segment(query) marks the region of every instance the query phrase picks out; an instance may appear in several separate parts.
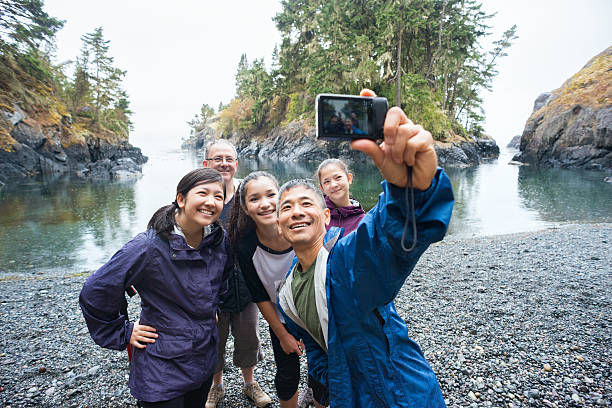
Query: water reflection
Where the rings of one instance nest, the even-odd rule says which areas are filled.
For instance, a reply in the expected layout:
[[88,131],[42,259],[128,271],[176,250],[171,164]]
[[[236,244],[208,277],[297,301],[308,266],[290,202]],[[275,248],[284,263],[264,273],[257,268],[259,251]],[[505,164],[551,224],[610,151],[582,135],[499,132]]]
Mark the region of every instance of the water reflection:
[[[19,186],[0,190],[0,272],[79,272],[96,269],[127,241],[144,229],[155,210],[172,202],[178,180],[189,170],[202,166],[202,154],[175,150],[149,153],[150,160],[143,168],[143,178],[129,182],[96,182],[68,179],[29,181]],[[454,188],[456,203],[449,231],[450,236],[466,236],[511,233],[542,228],[561,222],[612,222],[612,184],[603,182],[604,173],[559,169],[542,169],[506,165],[512,152],[503,155],[498,162],[467,169],[446,169]],[[266,162],[240,159],[237,178],[256,170],[266,170],[276,175],[281,183],[293,178],[312,178],[318,162]],[[359,164],[352,169],[355,175],[351,191],[367,210],[375,204],[380,191],[381,176],[373,165]]]
[[109,243],[128,240],[131,236],[130,220],[136,216],[136,206],[134,198],[134,181],[119,183],[89,182],[62,178],[51,183],[40,181],[2,190],[0,204],[0,225],[2,225],[0,236],[0,270],[23,271],[34,269],[73,268],[78,265],[87,265],[86,260],[91,257],[91,253],[106,247]]
[[600,172],[581,170],[549,169],[542,171],[532,167],[521,167],[518,176],[518,195],[523,206],[537,212],[546,220],[559,222],[570,221],[584,221],[589,222],[612,218],[612,184],[604,181],[604,174]]

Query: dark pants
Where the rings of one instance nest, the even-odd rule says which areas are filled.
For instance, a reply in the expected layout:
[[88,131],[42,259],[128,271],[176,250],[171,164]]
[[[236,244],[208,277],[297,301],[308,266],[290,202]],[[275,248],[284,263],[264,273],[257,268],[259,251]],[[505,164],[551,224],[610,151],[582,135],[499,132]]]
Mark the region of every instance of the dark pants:
[[290,400],[297,391],[300,378],[300,364],[299,357],[296,353],[286,354],[283,350],[279,340],[273,331],[269,329],[276,367],[275,384],[278,397],[281,400],[286,401]]
[[308,375],[308,385],[313,391],[313,398],[320,404],[324,406],[329,406],[329,390],[327,386],[321,383],[316,380],[310,375]]
[[207,396],[212,384],[212,375],[200,388],[188,392],[182,396],[170,400],[157,402],[149,402],[139,401],[139,406],[146,408],[202,408],[205,404]]

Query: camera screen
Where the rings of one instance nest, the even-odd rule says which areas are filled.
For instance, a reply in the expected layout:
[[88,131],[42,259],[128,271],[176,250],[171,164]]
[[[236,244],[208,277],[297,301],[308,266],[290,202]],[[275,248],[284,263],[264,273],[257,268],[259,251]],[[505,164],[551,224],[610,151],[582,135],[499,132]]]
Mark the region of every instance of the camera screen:
[[347,98],[326,96],[319,99],[319,114],[322,115],[319,119],[319,132],[324,136],[352,135],[352,137],[373,135],[373,131],[371,121],[371,111],[372,101],[365,98]]

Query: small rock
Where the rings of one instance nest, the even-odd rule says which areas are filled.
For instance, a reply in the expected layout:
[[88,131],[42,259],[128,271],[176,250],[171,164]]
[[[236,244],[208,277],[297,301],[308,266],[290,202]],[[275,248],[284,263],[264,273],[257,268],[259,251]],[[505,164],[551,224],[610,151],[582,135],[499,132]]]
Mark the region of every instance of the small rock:
[[95,376],[100,369],[101,367],[98,365],[93,367],[88,370],[88,375],[91,376]]
[[571,397],[576,403],[580,402],[580,397],[577,395],[579,394],[573,393]]
[[44,366],[42,366],[38,368],[38,372],[41,373],[41,374],[46,372],[46,367]]
[[540,397],[539,390],[537,389],[530,389],[527,393],[527,397],[530,398],[537,399]]
[[579,355],[577,355],[576,358],[576,360],[580,362],[584,362],[585,359],[583,359],[585,358]]
[[468,398],[474,401],[478,400],[477,399],[476,394],[475,396],[474,392],[470,391],[468,394]]
[[544,370],[547,372],[551,372],[552,370],[552,366],[550,364],[546,363],[545,365],[544,363]]
[[51,387],[45,391],[45,395],[48,396],[50,396],[55,393],[56,388],[55,387]]

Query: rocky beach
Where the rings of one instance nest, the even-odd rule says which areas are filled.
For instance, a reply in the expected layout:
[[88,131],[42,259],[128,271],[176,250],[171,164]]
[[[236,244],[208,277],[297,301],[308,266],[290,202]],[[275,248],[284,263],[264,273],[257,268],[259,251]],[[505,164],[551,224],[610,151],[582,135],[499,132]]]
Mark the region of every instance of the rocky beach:
[[[397,309],[406,321],[412,338],[419,344],[436,373],[448,407],[595,407],[612,405],[612,274],[612,223],[564,225],[534,232],[486,237],[462,238],[451,237],[431,247],[423,256],[396,299]],[[0,273],[0,407],[113,407],[136,406],[127,388],[128,368],[127,353],[102,349],[91,341],[78,305],[78,295],[84,281],[92,271],[69,275],[38,272],[23,274]],[[266,322],[260,321],[265,358],[256,368],[256,378],[278,405],[273,385],[274,365]],[[240,395],[240,371],[229,363],[225,373],[226,396],[220,407],[248,407],[254,406]],[[130,300],[131,317],[137,315],[138,299]]]

